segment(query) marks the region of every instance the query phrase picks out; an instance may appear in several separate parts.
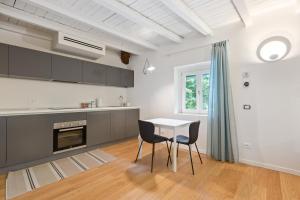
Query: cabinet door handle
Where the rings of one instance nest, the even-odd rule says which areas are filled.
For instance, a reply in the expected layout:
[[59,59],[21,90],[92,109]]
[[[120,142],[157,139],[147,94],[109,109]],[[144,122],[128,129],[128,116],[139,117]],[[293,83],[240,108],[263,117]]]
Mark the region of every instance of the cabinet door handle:
[[68,131],[77,130],[83,129],[83,126],[79,127],[71,128],[62,129],[59,129],[59,132],[64,132]]

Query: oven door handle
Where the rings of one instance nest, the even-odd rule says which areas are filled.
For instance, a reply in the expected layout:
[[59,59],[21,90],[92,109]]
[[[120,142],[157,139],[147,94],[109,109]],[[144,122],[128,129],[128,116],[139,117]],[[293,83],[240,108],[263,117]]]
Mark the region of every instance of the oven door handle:
[[82,126],[78,127],[72,128],[60,129],[59,128],[59,132],[64,132],[68,131],[79,130],[85,128]]

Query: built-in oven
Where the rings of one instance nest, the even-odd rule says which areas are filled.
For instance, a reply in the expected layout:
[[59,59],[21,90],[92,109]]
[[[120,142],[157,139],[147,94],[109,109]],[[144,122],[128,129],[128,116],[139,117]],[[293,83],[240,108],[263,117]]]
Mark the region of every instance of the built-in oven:
[[79,121],[72,121],[66,122],[54,123],[53,128],[53,152],[54,154],[72,150],[81,148],[86,147],[86,124],[87,124],[86,120],[81,120]]

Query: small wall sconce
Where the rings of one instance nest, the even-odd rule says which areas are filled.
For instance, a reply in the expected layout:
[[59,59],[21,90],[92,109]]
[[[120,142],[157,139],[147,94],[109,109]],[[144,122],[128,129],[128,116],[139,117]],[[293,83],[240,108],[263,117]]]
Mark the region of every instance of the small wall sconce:
[[285,58],[288,54],[291,48],[291,44],[289,40],[286,38],[282,36],[273,36],[261,42],[261,43],[257,49],[257,55],[259,59],[265,62],[273,62],[281,60]]
[[148,59],[147,57],[144,65],[143,72],[145,75],[152,73],[156,68],[152,65],[150,63]]

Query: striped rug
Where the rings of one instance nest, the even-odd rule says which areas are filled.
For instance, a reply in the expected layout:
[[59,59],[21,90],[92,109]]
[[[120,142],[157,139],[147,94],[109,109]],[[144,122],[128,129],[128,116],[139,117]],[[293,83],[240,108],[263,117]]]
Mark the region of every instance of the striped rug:
[[51,183],[53,183],[63,179],[69,177],[87,170],[93,168],[97,167],[104,164],[112,161],[116,159],[115,157],[100,150],[98,149],[95,150],[69,157],[38,165],[33,167],[16,171],[9,172],[6,181],[6,199],[11,199],[20,195]]

